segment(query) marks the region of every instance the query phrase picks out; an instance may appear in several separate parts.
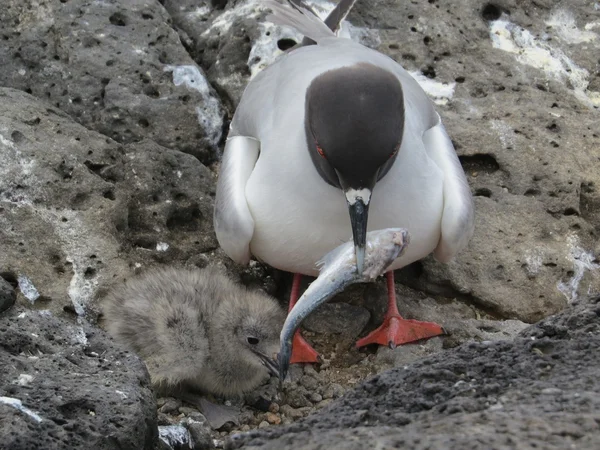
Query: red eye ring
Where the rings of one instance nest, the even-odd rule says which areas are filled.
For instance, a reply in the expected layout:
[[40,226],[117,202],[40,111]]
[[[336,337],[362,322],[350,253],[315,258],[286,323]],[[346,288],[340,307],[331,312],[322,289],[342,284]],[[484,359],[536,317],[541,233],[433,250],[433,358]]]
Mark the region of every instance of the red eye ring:
[[316,146],[317,151],[321,157],[326,158],[325,154],[322,148],[317,144],[315,144]]

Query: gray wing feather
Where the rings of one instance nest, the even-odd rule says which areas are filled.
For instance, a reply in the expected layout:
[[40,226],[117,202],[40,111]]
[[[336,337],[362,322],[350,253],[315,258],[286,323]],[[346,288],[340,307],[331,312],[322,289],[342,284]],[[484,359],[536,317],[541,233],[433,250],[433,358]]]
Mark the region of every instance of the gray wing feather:
[[310,9],[299,3],[295,3],[289,0],[286,5],[273,0],[264,0],[263,4],[271,9],[272,13],[265,19],[277,25],[292,27],[305,36],[317,42],[321,39],[331,37],[335,37],[335,33]]
[[247,264],[250,260],[250,242],[254,233],[254,221],[248,206],[245,194],[246,184],[253,170],[259,155],[260,143],[257,139],[243,136],[236,136],[228,139],[226,143],[217,184],[214,217],[214,228],[220,245],[228,256],[240,264]]
[[444,173],[443,195],[444,199],[444,205],[441,228],[441,238],[434,252],[434,257],[440,262],[448,262],[461,250],[467,245],[474,232],[474,209],[472,195],[465,175],[452,143],[438,115],[438,124],[426,131],[423,136],[423,140],[428,155]]

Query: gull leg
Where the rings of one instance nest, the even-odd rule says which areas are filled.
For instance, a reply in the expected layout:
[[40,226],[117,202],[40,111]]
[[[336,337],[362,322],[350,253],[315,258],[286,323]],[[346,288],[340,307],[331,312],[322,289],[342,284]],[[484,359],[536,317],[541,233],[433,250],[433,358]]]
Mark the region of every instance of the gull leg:
[[356,342],[356,347],[360,347],[372,344],[387,345],[392,349],[399,345],[408,343],[440,335],[445,334],[444,329],[439,325],[435,323],[402,318],[399,313],[397,306],[395,293],[394,276],[393,271],[386,272],[388,292],[388,309],[384,320],[381,326],[365,337]]
[[[290,363],[316,363],[320,362],[318,353],[313,348],[301,335],[300,330],[297,330],[293,337],[292,352]],[[293,279],[288,312],[292,310],[299,297],[300,284],[302,277],[300,273],[295,273]]]

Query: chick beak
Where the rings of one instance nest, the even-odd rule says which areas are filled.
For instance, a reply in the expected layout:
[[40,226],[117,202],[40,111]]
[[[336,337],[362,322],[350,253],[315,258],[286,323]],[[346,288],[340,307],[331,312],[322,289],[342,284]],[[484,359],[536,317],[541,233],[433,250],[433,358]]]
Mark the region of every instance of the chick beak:
[[270,374],[277,377],[280,375],[279,364],[277,360],[270,357],[259,351],[255,351],[255,354],[260,358],[262,363],[267,369]]

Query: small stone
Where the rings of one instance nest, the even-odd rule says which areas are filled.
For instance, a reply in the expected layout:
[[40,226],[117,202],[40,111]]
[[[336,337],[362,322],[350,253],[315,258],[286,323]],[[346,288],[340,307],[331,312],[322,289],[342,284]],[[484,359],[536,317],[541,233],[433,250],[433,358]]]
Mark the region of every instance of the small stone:
[[160,426],[168,426],[173,424],[173,421],[171,417],[161,412],[158,412],[157,419],[157,424]]
[[308,391],[316,391],[318,388],[319,383],[318,382],[314,377],[306,375],[303,375],[300,381],[300,384],[305,387]]
[[191,436],[194,444],[193,450],[209,450],[215,448],[211,434],[211,430],[209,425],[194,421],[190,421],[186,425]]
[[280,409],[280,407],[278,403],[273,402],[269,407],[269,412],[276,413],[278,413]]
[[178,409],[179,412],[187,416],[188,416],[194,413],[198,413],[199,412],[198,409],[190,407],[184,406],[180,406]]
[[303,417],[303,413],[297,409],[294,408],[288,405],[282,405],[280,409],[281,413],[287,417],[292,419],[295,420],[299,419]]
[[331,399],[325,399],[314,406],[317,408],[322,408],[330,404],[333,400]]
[[315,377],[317,377],[319,374],[315,369],[313,365],[311,364],[305,364],[303,370],[304,374],[307,375]]
[[240,431],[245,432],[249,431],[252,428],[247,424],[245,424],[240,427]]
[[281,419],[279,415],[269,412],[265,414],[266,421],[267,420],[270,424],[274,424],[277,425],[281,423]]
[[160,406],[159,411],[166,414],[170,414],[174,413],[179,410],[183,403],[179,400],[174,398],[166,398],[164,403]]
[[264,421],[260,422],[260,423],[258,427],[259,429],[263,429],[269,427],[270,425],[267,421]]
[[323,399],[322,395],[321,395],[317,393],[312,393],[309,398],[312,403],[318,403],[322,401]]
[[194,412],[191,412],[187,415],[188,421],[192,421],[202,423],[207,423],[207,420],[205,416],[201,413],[197,411],[192,411]]
[[288,404],[293,407],[296,408],[310,406],[313,404],[307,398],[310,394],[304,387],[300,386],[298,388],[289,390],[286,394],[286,399]]
[[337,398],[341,397],[344,393],[345,391],[343,387],[339,384],[335,383],[334,382],[331,386],[333,390],[333,398]]

